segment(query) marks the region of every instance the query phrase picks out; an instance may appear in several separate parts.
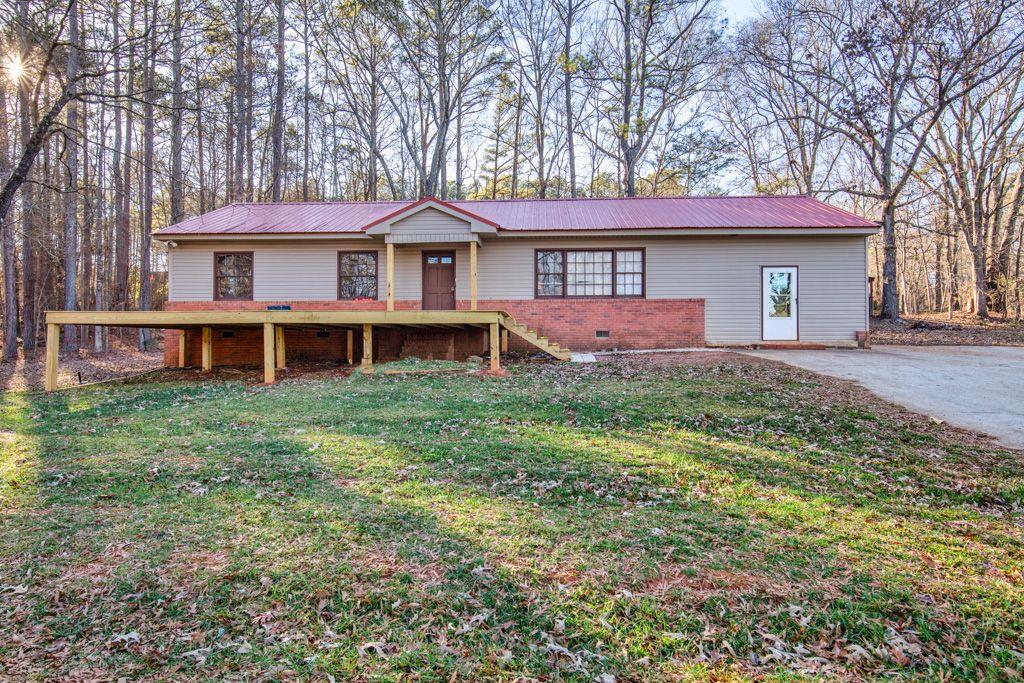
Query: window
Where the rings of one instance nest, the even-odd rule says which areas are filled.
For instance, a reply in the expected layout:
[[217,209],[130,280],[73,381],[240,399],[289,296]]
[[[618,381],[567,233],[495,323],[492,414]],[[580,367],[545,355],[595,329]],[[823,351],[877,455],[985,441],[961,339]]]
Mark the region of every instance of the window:
[[564,296],[564,251],[536,251],[537,272],[536,291],[536,296],[550,296],[559,297]]
[[644,252],[640,250],[616,250],[615,255],[615,291],[617,296],[643,296],[644,292]]
[[253,252],[218,252],[214,254],[215,269],[214,296],[215,300],[253,300]]
[[377,252],[339,252],[339,299],[345,300],[360,299],[378,299],[378,275]]
[[613,284],[613,256],[611,251],[566,251],[566,296],[611,296]]
[[538,298],[553,297],[644,297],[645,254],[643,249],[622,250],[536,250],[536,268],[535,294]]

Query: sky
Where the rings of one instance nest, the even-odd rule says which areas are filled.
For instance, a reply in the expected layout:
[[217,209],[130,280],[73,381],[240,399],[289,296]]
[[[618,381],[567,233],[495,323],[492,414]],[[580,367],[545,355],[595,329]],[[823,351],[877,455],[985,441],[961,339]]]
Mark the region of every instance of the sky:
[[721,0],[721,6],[724,14],[728,19],[730,24],[734,25],[740,21],[753,17],[755,14],[755,2],[758,0]]

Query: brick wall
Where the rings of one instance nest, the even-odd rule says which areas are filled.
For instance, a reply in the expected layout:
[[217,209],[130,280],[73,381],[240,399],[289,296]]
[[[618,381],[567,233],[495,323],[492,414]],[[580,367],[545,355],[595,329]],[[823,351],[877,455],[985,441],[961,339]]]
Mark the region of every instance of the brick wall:
[[[505,310],[518,321],[563,346],[578,351],[693,347],[704,345],[704,301],[700,299],[578,299],[542,300],[478,300],[478,310]],[[454,337],[375,327],[374,334],[374,360],[397,359],[408,340],[408,354],[461,358],[485,352],[486,340],[482,331],[472,330],[453,332]],[[345,360],[347,342],[345,330],[327,327],[328,337],[319,337],[315,328],[285,328],[285,344],[289,360]],[[385,310],[385,301],[297,301],[167,302],[165,309],[171,311],[227,310],[264,310],[271,305],[289,305],[295,310]],[[213,334],[213,361],[215,365],[244,365],[262,363],[263,344],[261,328],[216,328]],[[195,366],[201,363],[201,335],[199,331],[189,331],[186,336],[188,365]],[[177,365],[178,331],[168,329],[165,333],[164,361],[167,366]],[[353,334],[355,362],[362,356],[362,334],[358,330]],[[419,301],[395,301],[397,310],[419,310]],[[437,347],[432,354],[417,335],[432,335]],[[513,334],[511,349],[528,351],[534,348],[517,341]],[[469,310],[469,302],[461,299],[456,305],[459,310]],[[597,330],[606,330],[610,336],[602,339],[596,336]],[[234,333],[225,338],[224,331]]]
[[[479,300],[478,308],[482,310],[503,310],[513,316],[516,320],[551,340],[574,351],[596,351],[616,349],[648,349],[693,347],[704,346],[704,299],[600,299]],[[608,331],[608,338],[597,338],[597,330]],[[464,302],[459,302],[459,308],[469,308]]]

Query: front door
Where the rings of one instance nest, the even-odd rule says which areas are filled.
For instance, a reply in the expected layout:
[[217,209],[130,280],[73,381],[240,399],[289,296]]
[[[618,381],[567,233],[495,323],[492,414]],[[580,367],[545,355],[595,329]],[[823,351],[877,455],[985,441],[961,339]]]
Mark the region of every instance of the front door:
[[423,256],[423,291],[422,309],[427,310],[455,310],[455,253],[451,251],[438,251],[428,252],[424,251]]
[[762,267],[762,340],[798,340],[798,269],[794,267]]

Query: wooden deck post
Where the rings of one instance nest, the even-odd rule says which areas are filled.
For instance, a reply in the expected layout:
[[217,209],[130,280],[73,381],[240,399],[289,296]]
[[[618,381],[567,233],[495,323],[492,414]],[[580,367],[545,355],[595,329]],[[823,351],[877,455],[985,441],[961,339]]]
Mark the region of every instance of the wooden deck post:
[[346,329],[347,345],[347,354],[346,356],[348,365],[353,365],[354,355],[354,333],[352,329]]
[[372,332],[373,326],[370,324],[363,324],[363,345],[362,366],[363,372],[372,372],[373,368],[372,351]]
[[470,243],[470,310],[477,311],[478,279],[477,252],[478,246],[475,240]]
[[506,354],[508,351],[509,337],[509,333],[507,329],[503,328],[501,330],[501,353]]
[[286,367],[286,353],[284,327],[278,324],[275,328],[275,360],[276,368],[280,369]]
[[186,354],[187,350],[186,337],[186,330],[180,328],[179,332],[178,343],[178,368],[186,368]]
[[204,372],[208,372],[212,370],[212,327],[202,327],[202,369]]
[[394,259],[395,251],[394,244],[389,242],[386,246],[386,311],[394,311]]
[[272,323],[264,323],[263,328],[264,356],[264,384],[273,384],[275,380],[275,325]]
[[57,390],[60,335],[60,325],[51,323],[47,325],[45,372],[44,379],[44,387],[45,391],[50,392]]
[[490,343],[490,370],[496,372],[500,369],[500,335],[498,323],[490,323],[489,341]]

